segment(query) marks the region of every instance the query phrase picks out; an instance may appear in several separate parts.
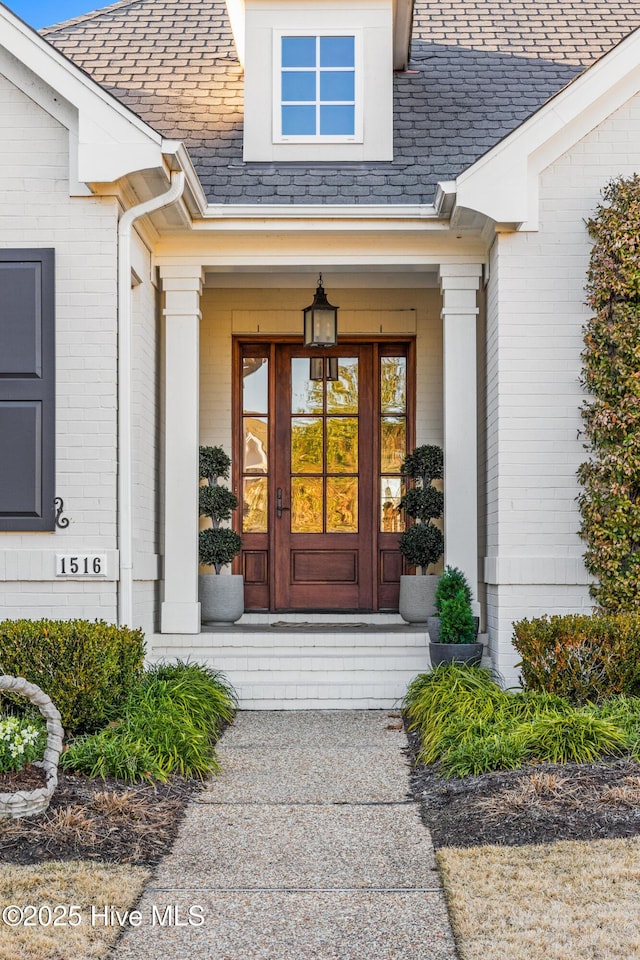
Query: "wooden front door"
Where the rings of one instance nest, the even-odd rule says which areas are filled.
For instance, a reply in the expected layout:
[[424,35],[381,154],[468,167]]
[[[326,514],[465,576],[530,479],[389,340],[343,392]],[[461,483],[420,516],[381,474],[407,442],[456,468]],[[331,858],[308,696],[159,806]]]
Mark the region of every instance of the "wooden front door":
[[238,344],[238,369],[242,372],[236,407],[242,426],[234,460],[242,462],[242,478],[237,474],[236,487],[241,504],[246,609],[359,611],[396,608],[401,562],[396,543],[403,524],[396,508],[403,490],[398,468],[410,440],[408,373],[409,344],[353,342],[319,352],[294,343]]

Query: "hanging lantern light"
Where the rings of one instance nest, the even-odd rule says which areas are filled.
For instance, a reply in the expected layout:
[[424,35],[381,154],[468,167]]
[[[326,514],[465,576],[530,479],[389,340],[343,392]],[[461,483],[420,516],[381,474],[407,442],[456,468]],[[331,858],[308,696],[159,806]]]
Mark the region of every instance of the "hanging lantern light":
[[320,273],[317,287],[312,304],[303,310],[304,328],[304,342],[305,346],[331,347],[337,343],[337,313],[339,308],[331,305],[328,301],[322,282],[322,275]]
[[326,377],[327,381],[339,381],[339,357],[326,357]]
[[324,358],[320,356],[318,357],[311,357],[309,362],[310,364],[310,371],[309,378],[313,381],[322,381],[323,379]]

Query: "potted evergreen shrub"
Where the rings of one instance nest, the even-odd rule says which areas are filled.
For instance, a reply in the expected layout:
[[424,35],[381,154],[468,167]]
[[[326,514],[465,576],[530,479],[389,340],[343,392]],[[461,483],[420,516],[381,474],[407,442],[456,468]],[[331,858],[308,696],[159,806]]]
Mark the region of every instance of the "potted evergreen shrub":
[[440,642],[430,642],[431,663],[434,668],[437,664],[453,662],[476,666],[481,664],[483,644],[476,642],[477,626],[472,612],[469,593],[466,593],[464,587],[460,587],[448,597],[441,600],[440,607]]
[[406,517],[414,521],[400,536],[399,550],[410,565],[416,567],[416,575],[402,575],[400,579],[400,591],[399,608],[401,616],[409,623],[427,623],[427,618],[435,612],[434,601],[438,579],[436,575],[427,573],[428,568],[438,562],[444,550],[444,533],[432,522],[442,517],[444,505],[444,494],[433,486],[433,481],[443,477],[443,450],[437,445],[424,445],[418,447],[404,458],[401,470],[404,477],[415,481],[415,486],[406,492],[399,505]]
[[236,532],[222,525],[231,519],[232,511],[239,505],[233,492],[218,481],[228,479],[231,461],[221,446],[201,446],[199,451],[200,477],[207,480],[207,484],[199,486],[199,514],[210,519],[212,526],[199,532],[199,555],[200,563],[214,568],[215,574],[204,574],[199,576],[199,594],[201,605],[202,620],[206,623],[233,623],[241,617],[244,611],[244,585],[242,574],[221,575],[222,568],[231,563],[241,550],[242,540]]
[[[458,592],[462,591],[469,606],[472,600],[472,592],[466,576],[459,568],[448,565],[440,577],[435,594],[435,615],[428,617],[427,626],[431,642],[439,642],[440,636],[442,606],[444,601],[454,598]],[[473,617],[477,636],[479,628],[479,617]]]

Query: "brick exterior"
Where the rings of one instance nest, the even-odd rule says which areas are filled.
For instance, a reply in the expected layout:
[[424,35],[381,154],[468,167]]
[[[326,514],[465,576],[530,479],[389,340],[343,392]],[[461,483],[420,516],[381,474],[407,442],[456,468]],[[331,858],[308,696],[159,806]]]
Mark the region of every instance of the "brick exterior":
[[589,609],[588,576],[581,561],[584,546],[577,533],[579,526],[576,469],[585,456],[579,410],[584,398],[579,382],[582,327],[588,316],[584,289],[591,241],[583,224],[598,204],[602,187],[613,177],[638,171],[640,132],[640,99],[638,95],[588,135],[541,175],[540,232],[499,235],[493,247],[489,288],[486,373],[487,385],[487,558],[484,571],[489,593],[488,617],[494,653],[499,668],[513,680],[514,655],[511,646],[511,622],[521,617]]

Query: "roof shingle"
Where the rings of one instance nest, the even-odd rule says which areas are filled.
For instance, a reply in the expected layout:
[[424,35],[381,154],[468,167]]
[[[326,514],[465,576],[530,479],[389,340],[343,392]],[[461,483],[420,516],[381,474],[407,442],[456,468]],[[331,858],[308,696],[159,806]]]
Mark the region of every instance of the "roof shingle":
[[185,141],[210,203],[430,203],[438,181],[453,179],[540,107],[545,101],[640,25],[640,10],[636,0],[528,0],[442,0],[437,4],[416,0],[410,71],[394,77],[394,158],[391,162],[324,164],[242,162],[243,111],[243,73],[236,54],[224,0],[125,0],[42,31],[46,39],[164,136]]

